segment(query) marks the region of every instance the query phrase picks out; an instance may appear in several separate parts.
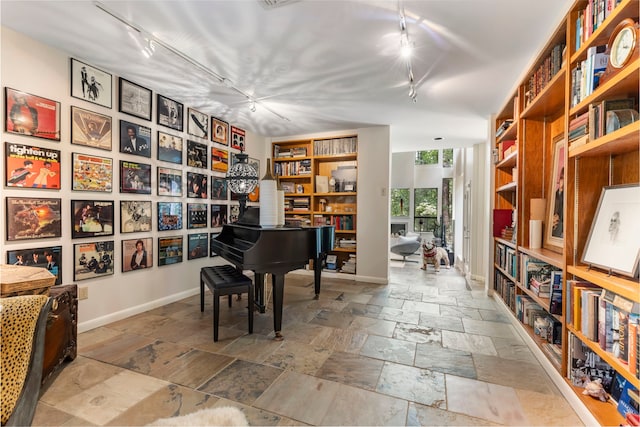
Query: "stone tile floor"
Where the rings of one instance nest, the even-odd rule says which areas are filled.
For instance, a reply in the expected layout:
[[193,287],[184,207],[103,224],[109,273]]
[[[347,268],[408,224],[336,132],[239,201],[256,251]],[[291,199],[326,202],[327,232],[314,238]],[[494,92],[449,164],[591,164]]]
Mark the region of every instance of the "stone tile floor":
[[242,409],[252,425],[583,425],[511,325],[509,319],[480,286],[467,283],[455,270],[422,271],[419,264],[392,261],[389,286],[325,278],[319,300],[313,300],[312,276],[290,273],[286,278],[283,321],[284,341],[274,341],[272,313],[256,314],[253,335],[247,335],[246,294],[230,308],[221,303],[220,341],[213,343],[211,294],[207,294],[205,312],[200,312],[198,295],[80,334],[78,358],[66,366],[42,394],[33,424],[64,426],[91,425],[144,425],[160,418],[187,414],[202,408],[232,405]]

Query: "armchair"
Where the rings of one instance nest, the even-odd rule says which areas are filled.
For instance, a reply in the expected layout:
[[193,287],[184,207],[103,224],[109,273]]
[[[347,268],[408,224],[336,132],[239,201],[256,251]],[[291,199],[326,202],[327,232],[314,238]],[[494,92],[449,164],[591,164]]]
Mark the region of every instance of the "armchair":
[[402,261],[414,261],[412,260],[407,260],[406,257],[413,254],[420,248],[421,244],[421,236],[416,234],[417,235],[400,236],[396,244],[390,247],[390,251],[395,254],[402,256]]

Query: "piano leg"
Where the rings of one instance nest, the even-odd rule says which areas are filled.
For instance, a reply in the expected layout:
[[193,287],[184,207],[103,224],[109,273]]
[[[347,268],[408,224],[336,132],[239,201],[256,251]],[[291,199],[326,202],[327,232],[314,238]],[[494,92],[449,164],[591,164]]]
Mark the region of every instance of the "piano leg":
[[254,281],[255,293],[255,304],[261,314],[266,312],[266,303],[264,299],[264,280],[265,276],[264,273],[258,273],[254,272],[254,277],[255,283]]
[[272,292],[274,312],[274,322],[275,340],[280,341],[284,339],[281,333],[283,306],[284,283],[285,275],[283,274],[272,274],[272,278],[273,288]]
[[321,283],[321,274],[323,265],[327,255],[326,253],[321,253],[316,260],[314,258],[314,281],[315,295],[314,299],[318,300],[320,291]]

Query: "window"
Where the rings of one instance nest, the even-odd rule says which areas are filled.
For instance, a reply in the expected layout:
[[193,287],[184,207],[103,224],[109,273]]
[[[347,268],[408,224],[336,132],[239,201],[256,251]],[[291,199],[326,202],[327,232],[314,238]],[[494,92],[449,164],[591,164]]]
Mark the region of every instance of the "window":
[[439,162],[439,150],[430,150],[426,151],[417,151],[416,154],[415,165],[437,165]]
[[431,231],[436,234],[438,224],[437,221],[438,197],[438,188],[416,188],[414,191],[414,231],[419,232]]
[[443,152],[443,167],[452,167],[453,165],[453,149],[444,149]]
[[404,188],[402,189],[391,189],[391,217],[409,217],[409,188]]

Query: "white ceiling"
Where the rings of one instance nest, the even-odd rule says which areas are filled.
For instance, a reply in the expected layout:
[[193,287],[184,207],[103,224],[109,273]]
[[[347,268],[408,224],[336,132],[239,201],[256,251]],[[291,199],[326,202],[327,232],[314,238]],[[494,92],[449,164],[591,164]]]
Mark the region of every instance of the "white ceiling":
[[[302,0],[271,8],[264,7],[261,0],[211,1],[101,1],[106,9],[219,75],[228,78],[237,88],[259,100],[256,113],[250,112],[246,98],[223,85],[219,81],[160,45],[150,60],[141,55],[140,40],[130,35],[131,29],[89,1],[2,1],[1,24],[69,53],[73,57],[147,87],[159,93],[258,134],[275,137],[379,125],[391,125],[392,151],[401,152],[436,147],[464,147],[486,140],[488,116],[498,110],[569,7],[570,0],[427,0],[403,2],[410,40],[415,46],[412,64],[418,91],[416,104],[410,99],[406,66],[400,57],[399,3],[395,1],[340,1]],[[265,108],[289,119],[284,121]]]

